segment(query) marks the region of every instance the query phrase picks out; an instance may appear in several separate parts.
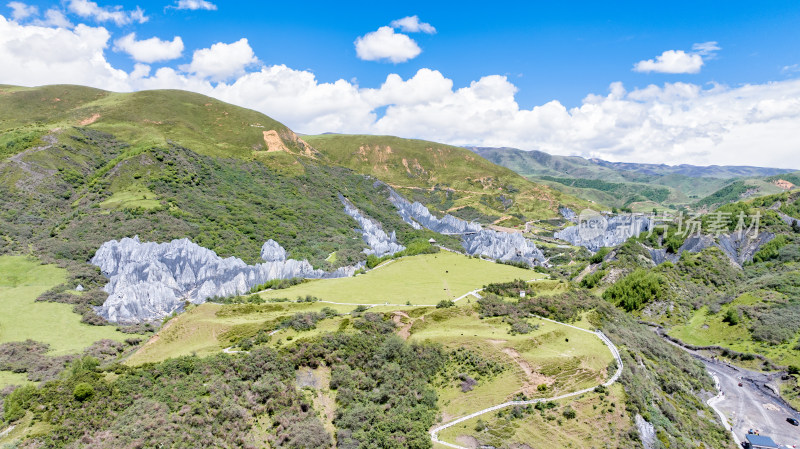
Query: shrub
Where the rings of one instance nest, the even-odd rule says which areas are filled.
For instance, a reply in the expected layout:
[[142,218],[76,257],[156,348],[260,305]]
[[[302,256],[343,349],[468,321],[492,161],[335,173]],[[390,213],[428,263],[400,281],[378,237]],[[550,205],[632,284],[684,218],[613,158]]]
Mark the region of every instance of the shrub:
[[576,412],[572,407],[568,406],[563,410],[562,415],[567,419],[572,419],[576,418]]
[[727,309],[722,321],[727,323],[731,326],[734,326],[740,323],[740,315],[738,309],[731,307]]
[[589,274],[582,279],[579,286],[590,289],[595,287],[600,284],[600,282],[607,272],[604,270],[597,270],[596,272]]
[[640,309],[645,304],[658,297],[662,294],[665,281],[661,275],[642,269],[638,269],[613,285],[603,293],[603,298],[621,307],[629,312]]
[[94,389],[90,383],[83,382],[76,385],[73,391],[73,397],[78,401],[82,402],[92,397],[95,393]]
[[602,262],[607,254],[610,252],[610,248],[606,247],[603,247],[598,250],[598,252],[593,255],[589,261],[593,264],[598,264]]
[[443,300],[438,303],[437,302],[436,308],[440,309],[443,308],[447,308],[454,307],[455,303],[453,301],[449,300]]
[[753,257],[753,262],[758,263],[767,261],[778,258],[780,251],[789,241],[784,235],[780,235],[775,238],[764,245]]

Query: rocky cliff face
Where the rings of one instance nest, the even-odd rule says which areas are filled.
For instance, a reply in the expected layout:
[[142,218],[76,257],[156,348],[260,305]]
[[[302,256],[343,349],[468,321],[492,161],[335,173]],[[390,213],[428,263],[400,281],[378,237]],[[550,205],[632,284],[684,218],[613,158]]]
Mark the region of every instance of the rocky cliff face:
[[232,296],[246,293],[254,286],[273,279],[341,277],[352,275],[358,267],[348,267],[329,273],[322,270],[316,270],[306,261],[299,261],[286,258],[286,251],[276,242],[270,240],[263,245],[261,253],[265,263],[250,265],[235,257],[221,258],[213,251],[202,247],[186,239],[175,240],[168,243],[140,242],[138,237],[109,241],[102,245],[91,261],[110,280],[104,289],[110,296],[96,312],[111,322],[128,323],[160,319],[183,307],[184,302],[203,303],[209,298]]
[[531,266],[545,264],[546,260],[543,254],[532,241],[528,240],[518,233],[509,233],[492,230],[484,230],[479,223],[464,221],[448,214],[440,219],[431,214],[425,206],[418,202],[411,203],[393,190],[390,190],[390,199],[405,222],[409,224],[416,229],[426,228],[441,234],[458,235],[462,236],[462,246],[467,254],[484,256],[495,260],[524,262]]
[[345,208],[346,213],[356,220],[359,225],[358,231],[361,233],[365,242],[370,248],[364,250],[364,254],[373,254],[379,257],[394,254],[405,249],[405,247],[396,242],[396,236],[394,231],[388,236],[383,229],[381,224],[365,215],[340,193],[339,198]]
[[395,206],[398,212],[405,222],[409,224],[416,229],[420,229],[425,228],[441,234],[456,235],[460,235],[471,232],[480,232],[482,228],[480,224],[459,219],[448,214],[440,219],[431,214],[429,210],[422,204],[418,202],[411,203],[393,190],[390,190],[390,200]]
[[523,262],[530,266],[542,265],[546,263],[544,255],[533,242],[518,233],[509,233],[490,230],[482,230],[476,233],[462,235],[462,245],[468,255],[481,255],[493,259],[503,261]]
[[[554,234],[555,238],[567,241],[576,246],[583,246],[590,250],[595,252],[604,247],[613,247],[622,244],[630,237],[637,236],[651,228],[651,220],[644,216],[628,215],[605,216],[598,214],[588,219],[579,220],[577,225],[568,227]],[[562,212],[562,216],[575,218],[574,212],[567,210]]]
[[732,262],[740,267],[753,260],[753,256],[767,243],[776,236],[772,233],[764,232],[754,235],[734,232],[730,234],[721,234],[716,238],[710,235],[693,235],[687,238],[676,254],[667,253],[665,249],[650,249],[651,258],[657,265],[669,261],[675,263],[680,259],[680,255],[684,252],[697,253],[711,247],[717,247],[725,253]]

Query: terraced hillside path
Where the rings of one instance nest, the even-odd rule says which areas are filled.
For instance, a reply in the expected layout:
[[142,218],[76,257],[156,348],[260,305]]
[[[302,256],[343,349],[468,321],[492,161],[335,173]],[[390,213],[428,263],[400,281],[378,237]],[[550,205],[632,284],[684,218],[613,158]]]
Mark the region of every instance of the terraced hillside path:
[[[502,409],[507,407],[519,405],[529,405],[543,402],[556,401],[582,395],[593,391],[595,387],[594,387],[550,398],[543,398],[524,401],[510,401],[495,405],[460,418],[451,421],[433,428],[430,431],[431,438],[434,444],[438,444],[456,449],[469,449],[462,446],[442,441],[438,437],[439,432],[453,426],[476,417]],[[608,387],[614,384],[619,378],[623,369],[623,364],[617,347],[599,330],[595,331],[591,331],[571,325],[545,318],[539,317],[540,319],[575,329],[583,332],[592,333],[602,340],[604,344],[608,347],[614,358],[617,364],[617,370],[602,386]]]

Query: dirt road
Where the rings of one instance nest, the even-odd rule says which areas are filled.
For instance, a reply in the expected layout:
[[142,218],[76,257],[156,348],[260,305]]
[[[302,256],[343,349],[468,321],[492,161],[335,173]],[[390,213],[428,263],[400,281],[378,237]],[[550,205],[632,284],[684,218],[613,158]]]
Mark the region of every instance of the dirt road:
[[[728,419],[736,436],[742,440],[750,429],[758,429],[762,435],[770,436],[776,443],[789,447],[800,446],[800,429],[788,423],[785,418],[792,417],[800,418],[797,413],[789,408],[770,390],[764,385],[772,380],[769,375],[731,366],[721,362],[700,358],[708,370],[718,378],[722,395],[718,400],[714,401],[713,406],[724,414]],[[742,387],[737,386],[741,383]]]
[[[744,439],[750,429],[757,430],[763,435],[771,437],[778,444],[789,448],[800,447],[800,428],[792,425],[785,420],[790,417],[800,419],[800,414],[788,407],[780,396],[767,387],[780,373],[769,374],[740,368],[702,354],[666,338],[667,342],[687,352],[702,362],[706,368],[718,381],[721,394],[709,402],[712,407],[727,418],[737,443]],[[654,329],[657,333],[663,337],[663,329]]]

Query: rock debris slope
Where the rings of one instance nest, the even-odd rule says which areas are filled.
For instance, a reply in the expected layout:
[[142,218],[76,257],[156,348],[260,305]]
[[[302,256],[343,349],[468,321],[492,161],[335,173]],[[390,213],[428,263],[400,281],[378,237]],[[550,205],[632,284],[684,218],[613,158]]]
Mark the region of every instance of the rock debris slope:
[[702,234],[689,236],[675,254],[666,252],[666,249],[649,249],[652,260],[657,264],[669,261],[675,263],[680,259],[680,255],[684,252],[697,253],[711,247],[717,247],[735,264],[741,267],[746,263],[752,261],[754,256],[763,246],[774,238],[774,234],[767,232],[762,232],[756,235],[735,232],[728,234],[721,234],[716,239],[713,235]]

